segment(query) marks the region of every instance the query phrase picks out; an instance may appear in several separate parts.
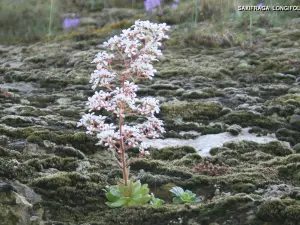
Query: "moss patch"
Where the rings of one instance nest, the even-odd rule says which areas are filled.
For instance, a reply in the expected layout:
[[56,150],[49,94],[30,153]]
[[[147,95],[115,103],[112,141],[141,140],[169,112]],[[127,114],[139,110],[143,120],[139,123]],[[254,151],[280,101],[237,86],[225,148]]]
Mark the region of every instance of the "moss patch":
[[166,117],[181,117],[183,120],[188,121],[198,121],[211,119],[215,119],[219,117],[221,112],[222,108],[219,104],[213,103],[190,102],[185,101],[172,101],[162,104],[161,109],[161,113]]

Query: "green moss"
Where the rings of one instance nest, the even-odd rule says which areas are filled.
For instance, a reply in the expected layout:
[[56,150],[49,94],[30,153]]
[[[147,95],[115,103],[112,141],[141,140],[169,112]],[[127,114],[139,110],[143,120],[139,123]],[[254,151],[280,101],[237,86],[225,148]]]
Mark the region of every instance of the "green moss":
[[14,225],[22,223],[22,211],[26,211],[26,208],[16,204],[11,204],[14,202],[16,202],[16,194],[11,191],[7,192],[0,192],[0,213],[1,223],[7,225]]
[[209,204],[210,207],[204,207],[203,210],[200,210],[198,221],[205,224],[214,221],[218,223],[224,221],[225,218],[230,218],[234,217],[236,221],[232,224],[241,224],[245,222],[245,218],[241,215],[249,210],[254,207],[252,200],[250,197],[242,195],[237,195],[235,196],[228,197],[216,203]]
[[131,162],[130,168],[133,170],[138,171],[142,169],[146,171],[146,172],[150,172],[156,174],[161,174],[173,177],[179,177],[187,179],[192,177],[192,175],[187,168],[174,166],[165,162],[158,160],[153,160],[141,159],[139,160],[135,160],[132,164]]
[[213,147],[215,148],[211,148],[209,152],[212,156],[217,155],[219,153],[230,150],[229,148],[225,147]]
[[157,93],[157,91],[153,89],[149,88],[142,88],[138,89],[137,93],[139,96],[143,96],[156,95]]
[[20,159],[22,155],[20,152],[14,150],[10,150],[0,146],[0,157],[11,157],[16,159]]
[[197,153],[191,153],[193,154],[188,154],[177,160],[174,160],[174,165],[181,166],[189,166],[197,164],[203,161],[203,158]]
[[79,114],[79,112],[73,109],[72,110],[68,109],[64,110],[60,110],[59,113],[61,116],[67,117],[71,117],[77,119],[80,117]]
[[85,183],[89,181],[89,178],[80,174],[76,172],[66,173],[68,172],[62,172],[58,173],[39,178],[33,180],[32,183],[33,186],[48,189],[55,189],[62,186],[74,186],[78,183]]
[[300,184],[300,163],[291,163],[286,165],[280,166],[278,168],[278,174],[281,179],[285,180],[289,180],[293,183],[296,184]]
[[236,183],[238,184],[233,184],[231,188],[233,189],[231,190],[233,190],[240,193],[252,193],[256,188],[256,186],[251,183]]
[[43,115],[44,114],[40,111],[28,110],[22,110],[24,111],[20,112],[20,116],[27,116],[38,117]]
[[55,150],[55,154],[62,157],[75,157],[79,159],[85,159],[85,155],[80,151],[73,148],[74,147],[62,146],[57,146]]
[[[205,128],[199,126],[199,124],[195,122],[179,122],[175,121],[172,119],[167,119],[167,117],[164,121],[164,125],[167,130],[180,131],[191,131],[189,130],[198,131],[203,131]],[[212,130],[217,130],[215,129],[209,129]]]
[[285,146],[281,143],[276,141],[272,142],[270,142],[265,144],[261,144],[259,147],[259,151],[260,150],[263,152],[277,156],[283,156],[288,155],[294,153],[293,150]]
[[279,140],[284,141],[290,142],[293,145],[300,143],[300,132],[292,130],[285,128],[281,128],[276,131],[276,136]]
[[72,158],[63,158],[55,156],[54,156],[39,160],[37,159],[30,160],[27,164],[37,169],[38,170],[44,169],[53,168],[64,171],[74,171],[78,166],[78,162],[76,159]]
[[187,92],[182,95],[182,99],[195,99],[208,98],[213,97],[215,96],[210,94],[210,93],[199,91],[190,91],[192,92]]
[[203,120],[214,119],[219,117],[221,112],[222,108],[219,104],[213,103],[190,102],[183,101],[170,101],[161,105],[161,112],[163,116],[168,117],[182,117],[184,121],[185,120],[187,121],[196,120],[196,121]]
[[20,162],[15,159],[13,159],[1,157],[0,160],[0,178],[3,178],[12,180],[17,179],[21,182],[23,182],[29,179],[29,178],[33,178],[37,176],[35,168],[29,165],[24,164]]
[[276,141],[260,144],[256,142],[243,140],[244,141],[234,142],[228,142],[223,145],[223,147],[231,149],[236,151],[240,153],[243,153],[252,152],[256,150],[259,151],[269,154],[277,156],[283,156],[288,155],[293,153],[293,150],[287,147],[280,142]]
[[295,107],[300,107],[300,94],[287,94],[271,100],[266,101],[266,104],[269,105],[277,105],[275,104],[284,105],[291,104],[297,106]]
[[293,205],[285,208],[285,209],[282,213],[283,217],[285,218],[284,223],[284,224],[289,225],[298,225],[300,220],[300,205]]
[[153,159],[168,160],[180,159],[181,158],[186,155],[190,153],[196,153],[196,150],[192,147],[187,146],[184,146],[180,147],[168,147],[160,149],[153,150],[151,151],[151,155]]
[[7,136],[12,138],[15,139],[25,138],[29,136],[34,130],[31,128],[10,128],[5,126],[1,126],[0,124],[0,133]]
[[25,117],[13,115],[7,115],[9,116],[4,116],[2,119],[2,123],[3,123],[9,126],[16,127],[25,127],[32,126],[34,122],[32,119]]
[[195,174],[192,178],[180,181],[179,186],[189,189],[193,189],[196,187],[202,187],[198,190],[204,192],[205,196],[210,195],[214,195],[215,185],[221,185],[223,191],[243,191],[249,193],[255,190],[256,188],[264,186],[265,184],[269,184],[274,178],[271,174],[267,177],[263,174],[262,170],[253,169],[252,171],[245,172],[241,171],[237,172],[230,172],[224,175],[220,176],[196,175]]
[[70,80],[72,81],[68,82],[74,85],[85,85],[89,84],[89,79],[84,77],[79,77],[81,78],[77,78]]
[[[220,223],[225,220],[230,220],[234,224],[243,224],[240,222],[245,222],[246,215],[248,211],[252,210],[254,206],[252,198],[244,195],[236,195],[227,198],[223,198],[216,202],[208,204],[180,205],[171,205],[167,204],[158,208],[148,205],[138,206],[133,206],[124,208],[97,210],[92,210],[88,211],[88,208],[84,211],[77,208],[70,208],[60,205],[52,205],[54,216],[62,221],[69,221],[69,222],[73,221],[81,224],[86,222],[97,225],[116,224],[122,221],[122,224],[141,224],[145,225],[162,224],[181,224],[177,218],[181,218],[183,224],[187,224],[192,222],[202,224],[211,224],[214,222]],[[247,219],[248,223],[251,219]]]
[[173,68],[165,68],[159,71],[156,75],[156,77],[163,78],[168,78],[172,77],[185,76],[189,75],[190,72],[189,71],[187,68],[179,67],[175,67],[177,68],[171,67]]
[[244,161],[252,162],[254,159],[257,163],[258,161],[261,162],[266,161],[274,158],[274,155],[273,155],[256,150],[255,151],[247,153],[245,153],[241,155],[241,159]]
[[270,129],[274,130],[278,129],[281,125],[281,124],[268,118],[263,117],[260,115],[252,112],[246,111],[239,111],[235,112],[232,112],[222,117],[222,121],[228,124],[238,124],[244,127],[249,126],[258,126],[262,128]]
[[239,153],[235,150],[228,150],[222,149],[225,151],[219,152],[221,153],[215,156],[218,157],[219,161],[225,163],[225,162],[228,163],[228,159],[231,163],[236,163],[234,162],[238,161],[238,164],[241,160],[241,154]]
[[174,90],[160,90],[155,93],[159,96],[174,96],[176,93],[176,91]]
[[300,216],[300,206],[299,201],[297,201],[290,199],[285,199],[281,200],[277,199],[279,200],[270,200],[263,203],[259,210],[257,214],[257,217],[261,220],[267,222],[272,222],[272,224],[277,225],[285,224],[288,225],[297,225],[299,224]]
[[269,222],[273,222],[276,224],[280,224],[280,221],[283,221],[282,211],[285,209],[285,205],[280,201],[282,200],[271,200],[262,204],[262,205],[259,209],[258,214],[257,212],[257,217],[263,221]]
[[[94,137],[84,134],[86,133],[80,132],[75,133],[59,132],[53,132],[46,130],[44,131],[38,131],[34,132],[27,137],[27,141],[35,143],[41,145],[43,144],[43,140],[48,140],[55,143],[59,145],[63,145],[70,144],[75,148],[76,148],[86,153],[93,153],[97,150],[101,149],[101,147],[95,145],[97,141]],[[82,154],[76,154],[77,157]],[[84,156],[80,156],[81,158]]]
[[54,104],[56,100],[57,97],[54,95],[34,95],[36,96],[29,97],[28,100],[29,100],[31,105],[37,107],[41,108],[45,108],[51,104]]
[[59,78],[54,77],[51,77],[43,79],[40,81],[41,88],[62,88],[67,86],[69,82],[67,80]]
[[78,221],[78,216],[85,218],[80,212],[84,212],[85,214],[91,210],[102,210],[107,207],[104,203],[106,200],[103,189],[107,184],[105,176],[97,176],[97,179],[93,174],[92,178],[80,174],[75,172],[68,173],[64,172],[60,172],[55,174],[35,179],[31,183],[35,191],[43,196],[43,202],[40,202],[45,210],[51,210],[52,218],[65,222],[73,222]]
[[288,156],[284,159],[283,160],[285,164],[292,163],[300,163],[300,154],[293,154]]
[[[94,224],[95,222],[97,225],[116,224],[122,221],[123,224],[141,224],[145,225],[160,224],[168,224],[172,221],[178,221],[178,218],[183,218],[184,216],[188,216],[189,214],[188,209],[182,206],[169,205],[165,205],[160,207],[154,207],[146,205],[141,206],[137,207],[134,206],[120,209],[116,209],[108,210],[101,212],[101,211],[90,213],[86,221],[90,221]],[[135,216],[137,212],[139,216]],[[190,216],[195,217],[195,216],[190,215]]]

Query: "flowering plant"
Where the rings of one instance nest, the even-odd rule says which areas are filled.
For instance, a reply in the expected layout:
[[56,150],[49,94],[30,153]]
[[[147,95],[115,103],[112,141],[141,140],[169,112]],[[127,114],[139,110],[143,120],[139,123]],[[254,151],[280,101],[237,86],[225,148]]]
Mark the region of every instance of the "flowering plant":
[[147,12],[154,8],[156,8],[156,7],[161,5],[161,0],[146,0],[144,1],[145,9]]
[[75,28],[79,26],[80,20],[79,18],[65,18],[62,24],[62,25],[64,29],[68,29]]
[[[162,3],[162,1],[160,0],[145,0],[144,2],[145,10],[148,12],[153,9],[158,8],[156,7],[161,7]],[[179,8],[178,7],[180,0],[174,0],[172,6],[173,9]]]
[[[162,39],[169,37],[164,33],[170,28],[165,24],[157,24],[139,20],[130,28],[122,31],[122,35],[112,37],[102,45],[109,50],[98,53],[93,61],[97,65],[97,69],[91,75],[90,81],[93,89],[102,88],[88,99],[88,104],[91,113],[84,115],[77,126],[86,126],[88,134],[96,134],[99,139],[98,144],[103,144],[121,154],[121,158],[119,164],[123,172],[124,185],[127,186],[128,182],[128,164],[126,158],[125,151],[130,148],[139,146],[141,154],[148,154],[144,150],[145,146],[142,142],[143,138],[157,138],[159,133],[165,132],[162,121],[156,118],[153,113],[159,113],[159,101],[152,97],[138,98],[136,93],[138,86],[128,80],[145,79],[152,79],[156,71],[150,62],[157,61],[157,57],[162,55],[160,48]],[[96,115],[93,111],[103,110],[109,113],[114,114],[117,119],[117,124],[107,122],[108,118],[102,115]],[[134,125],[125,124],[127,117],[143,119],[142,123]],[[123,62],[124,68],[118,70],[113,67],[114,62],[119,62],[120,59]]]

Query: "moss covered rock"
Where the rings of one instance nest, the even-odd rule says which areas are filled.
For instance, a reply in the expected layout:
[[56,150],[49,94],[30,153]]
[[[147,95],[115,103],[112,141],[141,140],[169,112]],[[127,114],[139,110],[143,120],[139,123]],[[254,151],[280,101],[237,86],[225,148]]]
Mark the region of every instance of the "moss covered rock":
[[168,147],[151,151],[151,156],[153,159],[168,160],[180,159],[186,155],[192,153],[196,153],[196,150],[192,147],[186,146],[182,146],[184,147]]
[[198,121],[211,119],[215,119],[219,117],[220,117],[220,113],[222,109],[222,107],[220,104],[214,103],[189,102],[183,101],[170,101],[161,105],[161,112],[163,116],[168,117],[177,117],[181,118],[186,121]]

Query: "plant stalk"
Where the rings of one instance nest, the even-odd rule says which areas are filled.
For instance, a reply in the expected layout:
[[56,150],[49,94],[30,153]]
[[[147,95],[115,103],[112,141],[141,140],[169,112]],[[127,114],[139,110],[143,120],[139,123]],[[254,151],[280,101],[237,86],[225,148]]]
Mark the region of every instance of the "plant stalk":
[[49,19],[48,33],[49,37],[52,33],[52,28],[53,21],[53,17],[52,13],[53,15],[53,10],[54,0],[51,0],[50,14]]
[[197,26],[198,20],[198,0],[194,0],[194,20],[195,26]]
[[123,130],[122,132],[123,122],[123,118],[120,116],[119,128],[120,132],[120,142],[121,154],[122,168],[123,174],[123,178],[125,186],[129,185],[128,184],[128,175],[126,167],[125,150],[123,137],[122,136]]
[[251,48],[253,44],[252,35],[252,15],[250,11],[250,46]]

